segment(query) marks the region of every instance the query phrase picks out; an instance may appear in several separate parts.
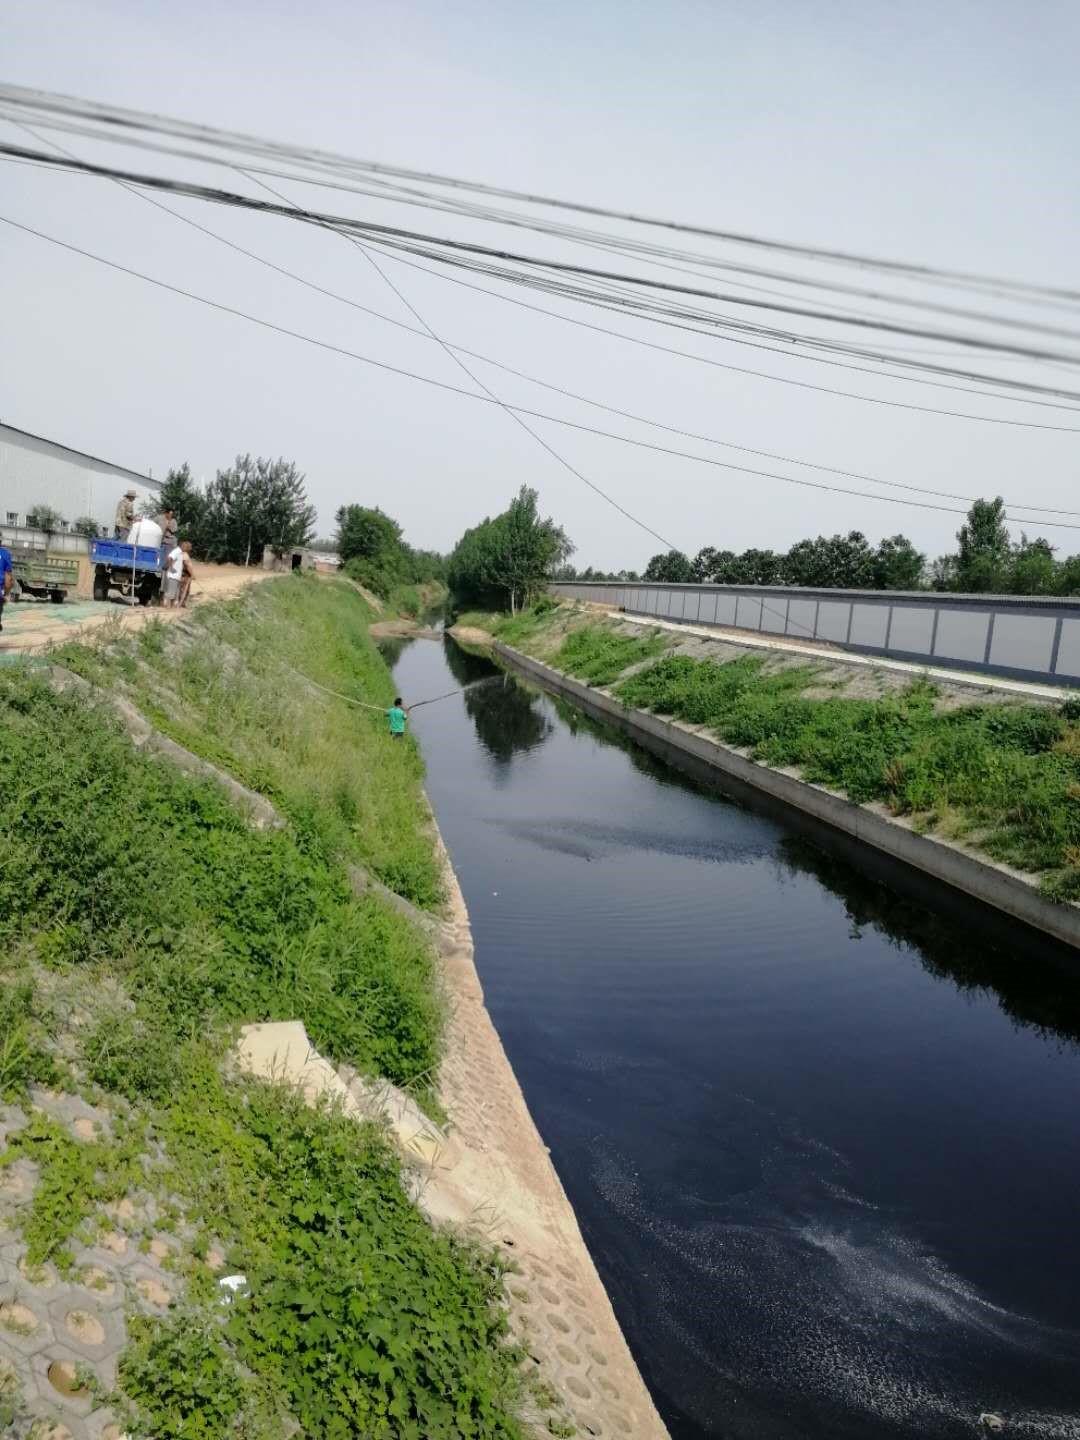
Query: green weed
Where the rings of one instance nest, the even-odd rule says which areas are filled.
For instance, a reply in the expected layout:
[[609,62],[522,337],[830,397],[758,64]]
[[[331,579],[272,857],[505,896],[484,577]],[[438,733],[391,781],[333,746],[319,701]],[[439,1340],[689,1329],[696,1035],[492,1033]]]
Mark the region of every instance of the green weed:
[[156,1067],[140,1058],[144,1046],[162,1055],[216,1021],[303,1018],[315,1043],[328,1054],[406,1084],[437,1064],[440,1021],[429,946],[421,934],[375,897],[354,898],[342,865],[320,857],[291,832],[254,832],[215,784],[189,779],[166,764],[140,756],[108,715],[25,676],[0,679],[0,702],[8,722],[0,727],[0,784],[8,795],[34,790],[33,799],[0,812],[0,944],[25,939],[52,965],[105,964],[116,970],[135,1002],[139,1022],[123,1079],[92,1036],[88,1059],[93,1072],[127,1093],[150,1080]]
[[[104,653],[70,645],[56,655],[60,662],[102,685],[124,680],[146,718],[177,742],[264,795],[289,817],[304,844],[324,857],[345,856],[366,866],[385,884],[421,907],[435,908],[442,900],[439,866],[424,828],[423,766],[416,746],[391,744],[384,716],[327,695],[326,689],[378,707],[390,705],[394,692],[388,671],[367,629],[372,613],[350,585],[300,575],[254,588],[239,600],[194,611],[188,623],[202,633],[182,650],[170,643],[168,626],[146,627],[138,640],[117,636]],[[401,598],[420,612],[420,592]],[[140,661],[132,677],[131,657]]]
[[900,694],[874,701],[844,698],[806,699],[799,693],[813,681],[809,666],[763,675],[761,660],[747,656],[725,664],[673,656],[624,681],[616,690],[622,702],[711,727],[726,743],[749,750],[755,758],[774,766],[796,766],[807,780],[839,790],[857,803],[882,802],[895,813],[920,816],[928,829],[946,822],[952,834],[980,831],[979,845],[991,856],[1030,871],[1047,871],[1043,891],[1057,900],[1080,895],[1080,870],[1068,857],[1080,842],[1080,806],[1075,802],[1080,778],[1080,732],[1075,722],[1049,707],[988,705],[938,712],[933,687],[919,681]]
[[654,631],[639,637],[618,634],[601,626],[586,625],[569,633],[553,660],[557,667],[595,686],[607,686],[632,665],[639,664],[660,654],[668,642],[662,632]]
[[[121,1371],[124,1389],[140,1406],[148,1432],[160,1437],[220,1434],[252,1405],[239,1377],[255,1375],[307,1434],[331,1437],[413,1437],[417,1440],[515,1440],[521,1433],[511,1414],[519,1397],[518,1352],[506,1342],[504,1313],[499,1305],[503,1273],[498,1258],[431,1229],[407,1200],[397,1161],[380,1134],[326,1108],[311,1110],[289,1091],[259,1084],[230,1085],[209,1070],[197,1074],[160,1119],[160,1134],[174,1167],[167,1183],[186,1196],[206,1227],[230,1238],[230,1259],[247,1277],[247,1290],[230,1304],[224,1325],[148,1323]],[[181,1361],[160,1394],[153,1380],[172,1355]],[[208,1428],[170,1428],[179,1414],[195,1417]],[[197,1371],[193,1346],[203,1358],[204,1371]]]
[[31,980],[6,976],[0,991],[0,1099],[8,1101],[22,1098],[31,1084],[55,1085],[60,1077],[60,1070],[56,1060],[46,1047],[44,1031],[34,1012],[34,988]]
[[21,1220],[23,1236],[27,1244],[26,1264],[36,1266],[51,1260],[63,1272],[70,1268],[73,1259],[66,1245],[97,1205],[118,1199],[142,1176],[138,1161],[142,1139],[137,1129],[120,1141],[76,1141],[51,1118],[35,1111],[28,1125],[10,1138],[7,1150],[0,1157],[0,1164],[9,1164],[23,1156],[40,1166],[40,1174],[27,1215]]

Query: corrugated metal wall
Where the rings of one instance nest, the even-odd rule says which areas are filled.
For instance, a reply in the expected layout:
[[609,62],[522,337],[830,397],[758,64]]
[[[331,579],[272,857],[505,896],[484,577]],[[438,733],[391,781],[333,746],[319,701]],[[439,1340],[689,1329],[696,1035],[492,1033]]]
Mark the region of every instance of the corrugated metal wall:
[[28,435],[0,424],[0,524],[9,527],[24,525],[28,511],[40,503],[54,508],[69,525],[79,517],[90,515],[111,535],[117,502],[129,486],[137,490],[136,504],[159,493],[161,483],[68,449],[53,442]]
[[924,593],[824,590],[754,587],[596,583],[559,583],[551,586],[552,593],[674,621],[729,627],[769,635],[827,642],[853,651],[954,668],[998,673],[1059,684],[1080,685],[1080,599],[1042,599],[1031,597],[963,596]]

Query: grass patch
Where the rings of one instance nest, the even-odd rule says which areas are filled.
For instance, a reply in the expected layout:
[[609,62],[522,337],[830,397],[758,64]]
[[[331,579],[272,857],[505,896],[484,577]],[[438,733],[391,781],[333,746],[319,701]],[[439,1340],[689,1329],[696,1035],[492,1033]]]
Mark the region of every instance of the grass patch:
[[[440,1018],[429,949],[422,935],[375,897],[354,898],[342,867],[312,851],[292,832],[254,832],[218,788],[137,754],[112,718],[71,695],[57,696],[31,675],[0,678],[0,699],[7,721],[0,729],[0,783],[5,793],[34,792],[31,804],[5,806],[0,816],[0,944],[26,943],[41,962],[53,967],[82,965],[106,969],[120,979],[136,1006],[134,1019],[162,1057],[165,1075],[170,1051],[217,1021],[303,1018],[314,1042],[329,1055],[407,1084],[437,1065]],[[123,1062],[131,1069],[160,1063],[140,1061],[137,1051]],[[102,1052],[91,1053],[91,1066],[104,1065]]]
[[[385,1135],[326,1109],[308,1110],[291,1091],[225,1077],[223,1061],[239,1022],[299,1018],[324,1054],[413,1087],[430,1107],[442,1025],[430,947],[422,931],[377,898],[352,895],[344,859],[370,851],[410,897],[437,898],[417,757],[339,701],[320,702],[282,678],[287,662],[325,684],[379,701],[391,683],[366,633],[366,610],[348,587],[292,579],[268,587],[250,606],[206,607],[197,643],[177,653],[172,626],[150,627],[148,639],[114,636],[102,648],[65,647],[64,661],[101,684],[125,683],[148,712],[163,714],[189,745],[272,794],[293,822],[283,831],[254,831],[217,786],[136,751],[110,709],[51,689],[20,666],[0,675],[0,1087],[24,1103],[29,1084],[60,1078],[103,1109],[108,1119],[97,1139],[83,1140],[37,1110],[9,1139],[0,1167],[29,1158],[39,1169],[32,1201],[17,1212],[31,1265],[70,1270],[105,1222],[104,1206],[125,1197],[154,1199],[155,1230],[173,1235],[178,1251],[166,1263],[184,1291],[174,1312],[134,1321],[112,1403],[129,1434],[165,1440],[283,1440],[294,1432],[346,1440],[520,1440],[520,1355],[507,1339],[499,1257],[431,1229],[410,1201]],[[212,1241],[249,1283],[228,1306],[205,1258]],[[152,1231],[131,1236],[146,1251]]]
[[799,767],[804,778],[840,791],[857,803],[882,802],[894,813],[919,816],[930,830],[945,822],[951,835],[977,834],[980,850],[1027,871],[1043,872],[1043,893],[1060,900],[1080,898],[1080,739],[1076,720],[1048,707],[983,704],[940,713],[935,707],[936,690],[919,681],[900,694],[874,701],[846,698],[806,699],[799,692],[812,683],[813,669],[799,666],[773,675],[762,674],[762,660],[746,656],[725,664],[672,655],[625,681],[615,690],[622,702],[711,727],[725,742],[749,750],[754,758],[773,766]]
[[644,662],[661,654],[669,641],[660,631],[653,631],[641,636],[623,635],[601,626],[585,625],[567,635],[555,657],[555,664],[561,669],[595,686],[607,686],[629,667]]
[[31,1268],[52,1261],[63,1274],[70,1270],[74,1260],[67,1245],[97,1205],[118,1199],[142,1176],[137,1160],[142,1147],[142,1136],[136,1128],[127,1133],[122,1141],[76,1141],[52,1119],[36,1111],[27,1126],[12,1136],[7,1149],[0,1157],[0,1166],[24,1157],[39,1165],[41,1173],[28,1214],[22,1223],[23,1238],[27,1241],[26,1261]]
[[[224,1434],[246,1417],[241,1433],[276,1434],[272,1422],[291,1414],[306,1435],[516,1440],[521,1433],[511,1414],[520,1393],[516,1351],[506,1343],[498,1258],[430,1228],[404,1196],[397,1160],[377,1130],[358,1126],[327,1108],[309,1110],[291,1092],[259,1084],[229,1085],[212,1072],[192,1073],[192,1086],[161,1116],[161,1136],[175,1168],[168,1181],[188,1196],[204,1225],[229,1238],[229,1261],[249,1282],[222,1322],[213,1288],[182,1318],[147,1326],[121,1367],[122,1384],[157,1438]],[[189,1415],[211,1422],[202,1431],[181,1419]],[[261,1411],[265,1425],[256,1431],[249,1422]]]
[[68,645],[56,659],[98,684],[121,684],[156,728],[265,796],[287,815],[308,849],[325,857],[343,855],[363,864],[386,885],[421,907],[434,908],[442,901],[438,862],[424,827],[428,813],[422,793],[423,764],[415,744],[390,742],[385,717],[324,693],[327,689],[379,708],[392,704],[393,684],[367,628],[373,614],[350,585],[299,575],[252,587],[238,600],[194,610],[189,622],[203,634],[194,643],[170,644],[170,626],[152,622],[133,638],[117,634],[106,647]]

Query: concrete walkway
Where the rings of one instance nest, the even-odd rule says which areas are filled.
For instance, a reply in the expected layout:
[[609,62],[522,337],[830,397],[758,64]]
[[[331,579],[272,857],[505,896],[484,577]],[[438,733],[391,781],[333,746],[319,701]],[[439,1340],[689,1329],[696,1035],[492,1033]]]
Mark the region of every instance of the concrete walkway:
[[[3,629],[0,633],[0,664],[17,656],[42,654],[50,648],[110,624],[120,624],[126,629],[142,628],[152,617],[169,623],[187,612],[156,606],[144,607],[116,596],[105,602],[69,599],[62,604],[26,599],[4,605]],[[218,566],[203,562],[198,564],[191,596],[191,605],[231,598],[253,583],[274,577],[272,573],[259,569],[228,565]]]

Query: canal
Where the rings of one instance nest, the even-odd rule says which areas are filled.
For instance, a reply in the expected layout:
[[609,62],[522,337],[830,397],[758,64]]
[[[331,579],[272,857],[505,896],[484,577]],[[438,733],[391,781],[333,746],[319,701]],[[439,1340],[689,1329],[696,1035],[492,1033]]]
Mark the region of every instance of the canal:
[[[415,712],[413,725],[426,759],[428,790],[469,906],[485,999],[647,1383],[676,1440],[970,1435],[982,1410],[1002,1413],[1012,1434],[1080,1437],[1080,985],[1039,950],[979,915],[912,890],[906,876],[876,877],[823,842],[693,782],[569,708],[507,676]],[[388,651],[406,704],[494,672],[449,642],[408,641]]]

